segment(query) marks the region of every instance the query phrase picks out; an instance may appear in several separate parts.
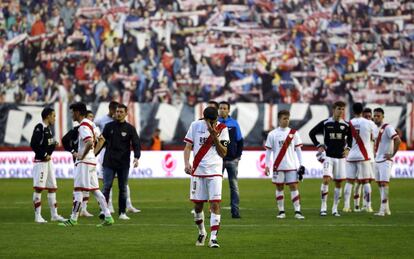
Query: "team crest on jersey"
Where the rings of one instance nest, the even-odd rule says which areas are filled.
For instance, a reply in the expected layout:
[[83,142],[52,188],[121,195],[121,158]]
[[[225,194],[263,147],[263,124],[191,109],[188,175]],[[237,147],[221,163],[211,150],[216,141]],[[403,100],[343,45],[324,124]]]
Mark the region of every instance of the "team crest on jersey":
[[346,129],[345,128],[345,126],[341,125],[340,128],[342,130]]
[[124,138],[127,134],[126,132],[121,132],[121,134]]

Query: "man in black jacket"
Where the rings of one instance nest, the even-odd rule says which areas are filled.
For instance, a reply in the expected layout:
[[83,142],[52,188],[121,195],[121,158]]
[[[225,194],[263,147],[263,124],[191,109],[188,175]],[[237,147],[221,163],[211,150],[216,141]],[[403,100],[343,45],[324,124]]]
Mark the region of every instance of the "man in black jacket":
[[126,186],[128,182],[129,169],[130,165],[131,145],[134,152],[134,157],[133,166],[137,168],[141,149],[140,144],[140,140],[136,131],[135,127],[124,120],[127,115],[127,108],[124,104],[119,104],[116,111],[116,120],[107,124],[104,129],[103,134],[106,142],[106,151],[104,156],[103,169],[104,185],[103,192],[107,200],[109,199],[109,194],[114,180],[115,174],[118,176],[119,196],[119,219],[127,220],[130,218],[125,214],[126,210]]
[[55,111],[51,108],[47,107],[43,109],[41,114],[42,118],[42,123],[37,124],[34,129],[30,144],[31,148],[35,153],[33,172],[33,186],[34,190],[33,197],[33,201],[35,213],[35,223],[48,223],[41,215],[41,194],[42,190],[48,190],[48,201],[51,212],[51,221],[62,221],[67,220],[60,216],[57,212],[56,192],[57,188],[56,179],[52,165],[51,156],[57,143],[50,128],[55,122]]

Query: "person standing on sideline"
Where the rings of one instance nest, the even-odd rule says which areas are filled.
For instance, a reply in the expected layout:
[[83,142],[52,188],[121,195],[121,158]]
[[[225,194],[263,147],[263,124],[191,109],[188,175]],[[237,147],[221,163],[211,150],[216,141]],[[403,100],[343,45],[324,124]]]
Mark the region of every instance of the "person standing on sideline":
[[[319,161],[323,163],[323,181],[321,187],[321,205],[320,216],[327,216],[327,201],[329,189],[329,184],[331,180],[335,180],[334,203],[333,201],[332,214],[334,216],[340,216],[338,210],[338,206],[341,196],[341,185],[342,181],[346,180],[346,173],[345,169],[346,157],[352,144],[352,137],[350,133],[349,124],[343,120],[343,118],[345,111],[345,102],[339,101],[334,103],[333,108],[333,116],[318,123],[309,133],[309,136],[313,143],[318,149],[317,157]],[[323,143],[319,142],[315,136],[322,133],[324,139]]]
[[[209,243],[209,247],[214,248],[220,247],[217,240],[217,236],[220,226],[221,215],[220,214],[220,207],[222,188],[222,175],[223,159],[226,155],[229,142],[229,137],[227,128],[224,123],[217,122],[218,112],[216,108],[212,107],[206,107],[203,112],[203,119],[192,122],[184,139],[185,144],[184,153],[185,173],[191,175],[190,190],[190,199],[194,204],[194,219],[199,231],[199,235],[196,242],[196,246],[204,246],[207,235],[204,224],[204,217],[203,206],[205,202],[210,202],[210,228],[211,230]],[[190,156],[192,149],[194,157],[192,166],[190,163]]]
[[[350,199],[353,185],[356,180],[363,185],[365,204],[366,204],[363,210],[369,212],[373,212],[371,205],[371,186],[369,182],[372,178],[372,169],[371,160],[374,159],[374,152],[371,141],[372,137],[376,131],[376,126],[373,121],[362,118],[363,107],[361,103],[354,103],[352,109],[355,117],[349,121],[352,138],[352,145],[347,157],[346,169],[347,175],[347,182],[344,189],[344,205],[343,212],[351,212],[350,203]],[[354,199],[354,211],[357,212],[361,211],[359,207],[356,199]]]
[[34,191],[33,196],[33,202],[35,213],[35,223],[48,223],[41,215],[41,194],[43,190],[48,190],[48,202],[51,213],[51,221],[65,221],[66,219],[59,215],[57,211],[57,205],[56,196],[57,186],[55,174],[52,165],[51,156],[57,143],[49,126],[53,126],[55,122],[55,112],[52,108],[46,107],[41,111],[42,122],[35,126],[31,139],[30,145],[35,154],[33,170],[33,187]]
[[[109,113],[95,120],[96,125],[98,126],[102,133],[107,123],[114,121],[114,120],[116,113],[117,107],[119,103],[114,101],[110,101],[108,109]],[[142,212],[140,211],[142,210],[136,208],[133,206],[131,198],[129,185],[127,183],[126,190],[127,199],[126,204],[127,208],[127,212],[136,213]],[[104,158],[105,151],[105,147],[104,147],[99,154],[98,159],[99,166],[100,170],[100,175],[103,175],[102,168],[102,166]],[[109,197],[108,206],[113,214],[114,210],[112,203],[112,188],[109,195]]]
[[151,138],[150,142],[149,149],[153,151],[158,151],[163,150],[163,143],[160,137],[160,133],[161,131],[158,127],[154,132]]
[[374,123],[378,126],[378,130],[375,139],[375,143],[374,147],[376,167],[376,172],[375,177],[379,187],[380,191],[380,198],[381,204],[378,212],[373,215],[379,216],[392,215],[389,206],[389,183],[391,175],[392,166],[393,162],[393,158],[399,149],[399,147],[401,140],[399,136],[394,127],[388,124],[383,122],[384,118],[384,110],[381,108],[375,108],[374,111]]
[[100,207],[104,214],[104,221],[96,227],[108,226],[112,225],[114,221],[108,208],[108,206],[104,196],[99,189],[99,184],[96,169],[96,157],[94,151],[94,146],[98,136],[95,136],[96,129],[96,125],[91,121],[86,118],[87,110],[85,104],[79,102],[71,105],[70,108],[73,120],[79,122],[78,135],[78,152],[73,154],[76,158],[75,165],[74,180],[73,205],[71,217],[66,221],[59,224],[59,226],[70,227],[77,225],[77,221],[79,214],[79,212],[83,198],[83,192],[88,191],[93,193]]
[[[294,208],[295,214],[295,218],[301,220],[306,218],[301,214],[300,197],[298,187],[298,181],[302,180],[305,170],[302,160],[301,146],[303,146],[299,133],[294,129],[289,128],[290,114],[288,110],[282,110],[278,112],[278,121],[279,127],[271,131],[268,135],[265,146],[266,152],[265,165],[266,163],[265,171],[266,175],[270,175],[270,168],[272,168],[273,174],[272,182],[276,185],[276,199],[279,212],[277,218],[280,219],[286,218],[284,206],[284,186],[285,184],[289,186],[291,193],[291,198]],[[270,158],[273,152],[273,159]],[[299,164],[299,169],[297,168],[297,164]]]
[[224,101],[219,103],[219,122],[223,123],[228,127],[230,143],[227,147],[227,154],[224,158],[223,165],[223,173],[226,168],[228,176],[229,184],[230,188],[231,210],[232,218],[241,218],[239,210],[239,205],[240,197],[239,199],[238,174],[238,164],[242,154],[243,148],[243,139],[240,128],[238,122],[229,115],[230,111],[230,104]]
[[134,151],[134,157],[133,166],[137,168],[141,152],[140,140],[136,131],[135,127],[128,123],[125,119],[127,115],[127,105],[119,104],[116,110],[116,120],[108,123],[104,128],[103,135],[106,145],[106,149],[104,157],[103,166],[104,185],[103,192],[107,201],[109,200],[109,196],[115,175],[118,177],[119,197],[119,219],[126,220],[130,219],[126,214],[126,196],[127,194],[126,187],[128,183],[128,178],[130,166],[131,146]]

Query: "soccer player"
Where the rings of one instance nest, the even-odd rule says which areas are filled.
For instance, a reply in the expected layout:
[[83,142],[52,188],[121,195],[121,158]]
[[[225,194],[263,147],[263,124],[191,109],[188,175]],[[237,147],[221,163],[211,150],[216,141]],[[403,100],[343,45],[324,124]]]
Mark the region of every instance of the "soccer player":
[[[350,199],[353,185],[356,179],[363,185],[365,204],[367,205],[362,209],[368,212],[372,212],[371,203],[371,186],[369,181],[372,177],[372,172],[371,159],[373,159],[373,149],[371,141],[372,137],[376,131],[376,126],[373,121],[362,118],[363,107],[361,103],[355,103],[352,108],[355,116],[354,118],[350,120],[349,124],[352,136],[352,145],[347,158],[346,168],[347,174],[347,182],[344,189],[344,205],[343,212],[350,212]],[[354,211],[360,211],[355,202],[354,204]]]
[[[217,234],[220,227],[220,207],[222,188],[222,175],[223,159],[226,155],[229,138],[228,130],[224,123],[217,122],[218,112],[216,108],[212,107],[206,107],[203,112],[204,118],[193,122],[190,126],[184,140],[186,144],[184,150],[184,154],[185,172],[191,176],[190,193],[190,199],[194,204],[194,219],[199,231],[199,235],[196,242],[196,246],[203,246],[207,236],[204,224],[204,217],[203,206],[205,202],[210,202],[210,226],[211,230],[209,243],[209,247],[214,248],[218,248]],[[194,159],[192,165],[189,163],[191,150],[193,150]]]
[[[111,101],[109,104],[109,113],[95,120],[95,124],[96,124],[102,133],[106,125],[110,122],[114,121],[114,119],[119,102]],[[127,198],[126,200],[127,212],[136,213],[142,212],[141,211],[141,210],[134,207],[132,204],[129,185],[127,183],[126,188],[126,194]],[[98,173],[103,174],[102,167],[104,157],[105,153],[105,147],[104,147],[99,154],[98,158],[98,162],[99,166],[98,166],[100,169]],[[114,213],[114,209],[112,203],[112,188],[109,195],[109,199],[108,204],[111,213]]]
[[392,215],[389,207],[389,184],[392,166],[393,162],[392,159],[395,155],[398,150],[401,140],[395,129],[390,125],[383,122],[384,118],[384,110],[381,108],[375,108],[374,111],[374,121],[377,126],[379,130],[377,132],[374,151],[375,151],[376,172],[375,177],[379,187],[380,191],[381,204],[378,213],[375,213],[376,216]]
[[[340,216],[338,210],[338,206],[341,196],[341,184],[346,178],[345,164],[346,160],[345,158],[349,152],[349,148],[352,144],[352,138],[350,131],[349,124],[343,120],[343,118],[345,111],[345,102],[339,101],[334,103],[333,108],[333,116],[317,124],[309,133],[309,135],[313,143],[318,149],[318,160],[323,163],[323,181],[321,187],[321,205],[320,216],[327,216],[327,201],[329,190],[329,184],[331,180],[335,180],[334,203],[333,201],[332,214],[334,216]],[[323,134],[324,138],[324,143],[320,144],[316,137],[317,134]]]
[[57,186],[55,174],[52,165],[51,156],[57,143],[50,128],[55,122],[55,112],[52,108],[46,107],[41,111],[42,122],[35,126],[31,140],[30,145],[35,154],[33,172],[33,187],[34,191],[33,196],[33,202],[35,214],[35,223],[48,223],[41,215],[41,196],[42,190],[48,190],[48,202],[51,213],[51,221],[65,221],[66,219],[59,215],[57,211],[57,205],[56,196]]
[[223,123],[227,126],[229,133],[230,142],[227,148],[227,154],[224,159],[223,171],[225,170],[227,171],[230,190],[231,208],[231,212],[232,218],[241,218],[239,211],[239,204],[240,200],[239,195],[238,178],[237,180],[238,172],[238,164],[242,154],[243,148],[243,139],[240,128],[238,122],[229,115],[230,111],[230,104],[224,101],[219,103],[219,122]]
[[80,124],[78,131],[78,151],[75,155],[76,159],[75,163],[74,182],[74,189],[73,196],[74,198],[72,212],[70,219],[59,224],[61,226],[68,227],[77,225],[77,221],[79,212],[83,197],[83,191],[89,191],[93,193],[105,215],[105,220],[100,224],[97,227],[113,225],[114,221],[110,213],[105,197],[99,189],[99,184],[96,169],[96,157],[94,151],[94,142],[97,141],[97,136],[95,136],[95,131],[96,125],[91,121],[86,118],[86,105],[83,103],[75,103],[70,106],[72,114],[72,118]]
[[[298,187],[298,180],[301,180],[305,171],[305,168],[302,163],[302,157],[301,146],[303,146],[302,141],[299,134],[296,130],[289,128],[290,114],[288,110],[282,110],[278,112],[278,121],[279,127],[269,132],[265,145],[266,151],[266,156],[265,161],[266,165],[265,170],[266,175],[270,175],[270,168],[272,168],[273,174],[272,182],[276,185],[276,197],[279,213],[277,218],[282,219],[286,217],[284,206],[284,186],[285,184],[289,186],[291,194],[291,198],[294,208],[295,214],[295,218],[300,220],[306,218],[301,214],[300,197]],[[297,161],[299,164],[299,171],[297,167]],[[273,160],[270,158],[273,152]]]

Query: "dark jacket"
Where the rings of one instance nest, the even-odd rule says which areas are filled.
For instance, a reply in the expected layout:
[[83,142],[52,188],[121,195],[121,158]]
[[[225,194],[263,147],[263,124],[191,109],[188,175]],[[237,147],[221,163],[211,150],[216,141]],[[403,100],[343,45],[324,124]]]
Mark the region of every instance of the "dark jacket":
[[129,168],[130,164],[130,159],[131,145],[134,152],[134,157],[139,159],[141,152],[140,138],[137,133],[135,128],[130,124],[126,122],[121,123],[117,121],[114,121],[107,124],[104,129],[103,134],[104,139],[105,137],[106,148],[103,165],[104,167],[108,167],[114,169]]
[[62,138],[62,144],[65,150],[70,152],[72,153],[77,152],[78,148],[78,134],[79,136],[78,130],[79,126],[77,126],[67,132]]
[[228,129],[230,142],[227,147],[227,154],[224,160],[233,160],[237,158],[240,158],[242,154],[244,142],[243,139],[239,125],[237,121],[229,116],[226,120],[220,117],[218,120],[222,123],[225,123]]
[[40,161],[46,161],[45,159],[47,155],[51,156],[55,148],[56,144],[56,142],[53,136],[52,132],[49,127],[43,127],[45,126],[41,123],[40,123],[35,126],[31,140],[30,145],[32,149],[35,153],[35,160]]

